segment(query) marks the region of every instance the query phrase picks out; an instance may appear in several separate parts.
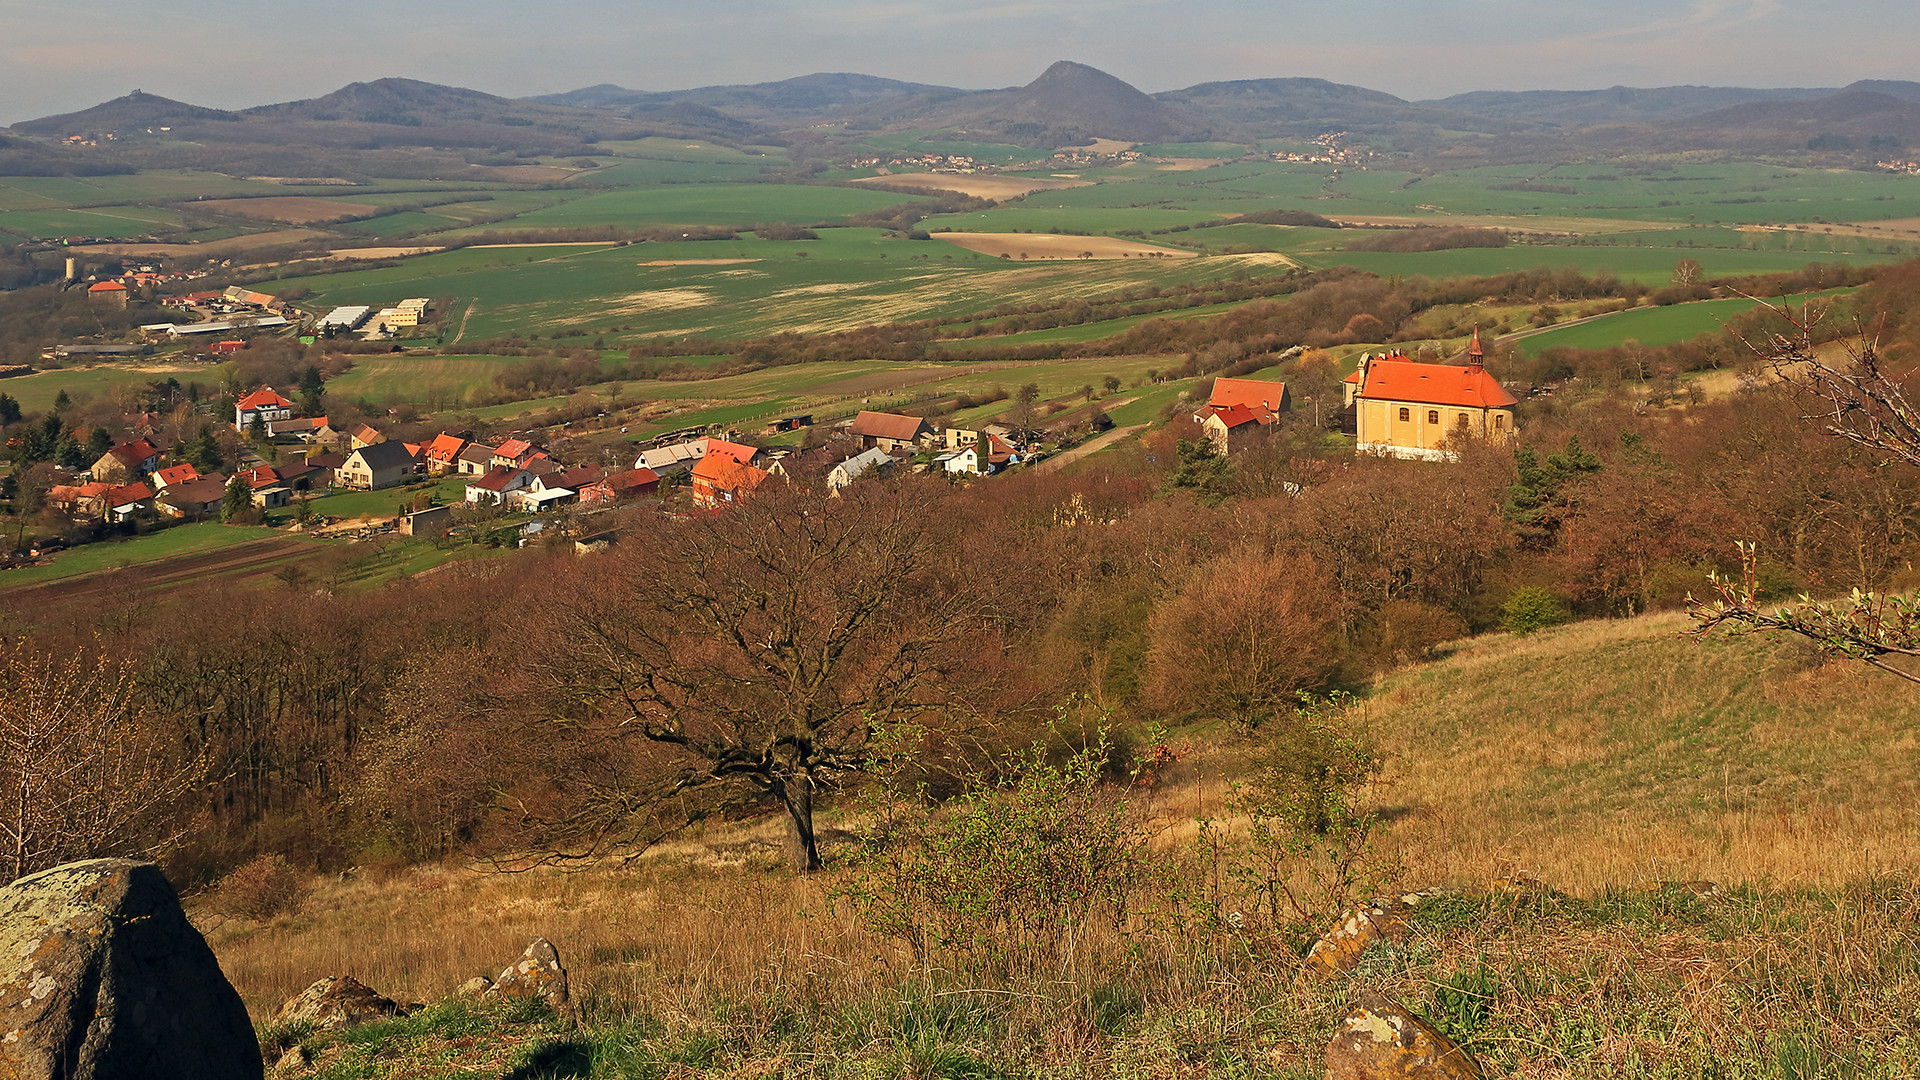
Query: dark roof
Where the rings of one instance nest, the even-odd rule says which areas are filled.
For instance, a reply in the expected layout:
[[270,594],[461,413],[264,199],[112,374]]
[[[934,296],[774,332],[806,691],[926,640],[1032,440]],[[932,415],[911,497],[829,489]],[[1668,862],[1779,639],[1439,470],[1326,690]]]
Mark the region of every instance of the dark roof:
[[403,466],[410,466],[416,458],[403,442],[390,441],[363,446],[354,452],[370,470],[380,470]]

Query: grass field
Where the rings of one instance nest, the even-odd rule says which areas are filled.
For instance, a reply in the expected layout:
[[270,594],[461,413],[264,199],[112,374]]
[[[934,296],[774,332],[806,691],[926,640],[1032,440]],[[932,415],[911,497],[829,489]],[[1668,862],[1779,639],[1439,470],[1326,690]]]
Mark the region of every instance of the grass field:
[[[304,1040],[324,1077],[536,1076],[562,1062],[569,1076],[977,1076],[1313,1078],[1325,1075],[1325,1045],[1358,989],[1403,1001],[1502,1077],[1910,1078],[1915,1043],[1902,1018],[1920,1004],[1913,803],[1920,795],[1916,705],[1887,678],[1751,639],[1682,640],[1670,615],[1465,641],[1443,659],[1380,678],[1347,721],[1384,742],[1391,781],[1378,789],[1389,823],[1377,841],[1386,891],[1453,886],[1410,912],[1404,941],[1372,945],[1352,972],[1326,981],[1297,978],[1306,943],[1236,907],[1234,919],[1159,922],[1209,887],[1177,866],[1140,882],[1122,934],[1105,919],[1087,919],[1043,969],[958,972],[917,961],[901,943],[868,931],[838,891],[862,878],[855,850],[871,819],[844,803],[828,809],[828,869],[802,878],[778,869],[779,820],[735,822],[683,834],[636,861],[512,875],[445,863],[307,879],[299,908],[267,921],[217,918],[217,894],[192,901],[217,956],[257,1019],[322,973],[348,971],[393,998],[443,1002],[414,1017],[335,1036],[270,1032],[272,1052]],[[1175,732],[1181,759],[1130,806],[1154,852],[1189,852],[1202,870],[1221,854],[1194,842],[1201,817],[1216,831],[1237,827],[1223,801],[1260,740],[1220,732]],[[463,979],[499,970],[536,934],[554,942],[570,972],[573,1025],[527,1009],[495,1011],[445,1000]],[[1549,717],[1512,704],[1546,694],[1557,704]],[[1313,932],[1336,922],[1331,910],[1316,913]]]
[[[1728,321],[1754,309],[1754,302],[1743,298],[1736,298],[1629,310],[1601,317],[1589,322],[1519,338],[1513,343],[1516,349],[1531,355],[1555,347],[1590,349],[1610,348],[1631,341],[1650,346],[1667,345],[1722,331]],[[1805,303],[1810,293],[1784,298],[1790,304]]]
[[8,590],[128,567],[156,563],[180,557],[213,551],[254,540],[283,534],[269,528],[232,526],[210,523],[173,526],[142,536],[87,545],[57,554],[50,564],[27,567],[0,574],[0,590]]
[[157,358],[148,357],[126,363],[47,370],[0,380],[0,392],[13,396],[26,411],[43,411],[50,408],[62,389],[77,402],[108,395],[118,388],[140,386],[174,377],[183,385],[195,379],[210,387],[217,381],[209,365],[182,365],[151,362]]

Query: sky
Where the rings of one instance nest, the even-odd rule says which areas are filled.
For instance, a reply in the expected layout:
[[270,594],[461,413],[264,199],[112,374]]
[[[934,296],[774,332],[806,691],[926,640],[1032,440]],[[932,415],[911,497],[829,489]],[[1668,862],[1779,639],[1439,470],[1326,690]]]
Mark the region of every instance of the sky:
[[1586,0],[1179,0],[531,0],[334,0],[330,2],[93,0],[83,5],[34,0],[0,0],[0,125],[83,109],[136,89],[204,106],[234,109],[319,96],[354,81],[403,76],[517,98],[607,83],[648,91],[771,81],[817,72],[850,72],[971,89],[1024,85],[1061,58],[1092,65],[1151,93],[1217,80],[1305,76],[1353,84],[1416,100],[1475,90],[1589,89],[1620,85],[1842,86],[1861,78],[1920,79],[1920,5],[1908,0]]

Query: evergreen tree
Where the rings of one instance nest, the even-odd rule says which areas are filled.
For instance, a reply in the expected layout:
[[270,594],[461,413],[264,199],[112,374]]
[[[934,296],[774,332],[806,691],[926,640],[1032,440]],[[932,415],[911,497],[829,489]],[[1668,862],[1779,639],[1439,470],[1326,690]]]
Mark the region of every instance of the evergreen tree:
[[113,446],[112,435],[106,428],[97,426],[90,434],[87,445],[87,450],[96,460],[102,455],[106,454]]
[[22,411],[18,402],[10,396],[5,394],[0,394],[0,428],[19,422],[22,417]]
[[58,392],[53,404],[53,411],[56,413],[61,413],[71,407],[72,403],[70,396],[64,388]]
[[198,437],[191,441],[186,455],[199,471],[203,473],[214,471],[221,467],[224,461],[218,442],[211,429],[203,428]]
[[245,513],[252,508],[251,488],[244,473],[237,472],[229,479],[222,502],[221,515],[222,521],[231,521],[237,516]]

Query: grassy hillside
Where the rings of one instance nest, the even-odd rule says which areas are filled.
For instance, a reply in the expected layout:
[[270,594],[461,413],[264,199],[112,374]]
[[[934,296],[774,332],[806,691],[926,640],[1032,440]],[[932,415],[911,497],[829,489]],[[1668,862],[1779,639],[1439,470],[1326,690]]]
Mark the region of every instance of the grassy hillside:
[[[1683,619],[1670,615],[1463,642],[1443,659],[1384,677],[1346,716],[1388,752],[1380,849],[1392,888],[1443,886],[1461,890],[1420,906],[1404,943],[1370,949],[1354,972],[1328,983],[1294,982],[1302,940],[1240,913],[1178,931],[1160,918],[1208,893],[1188,854],[1196,816],[1222,820],[1227,790],[1263,737],[1175,733],[1185,757],[1134,811],[1171,861],[1120,925],[1090,921],[1048,972],[967,973],[926,966],[896,942],[866,932],[840,889],[860,874],[844,838],[823,873],[801,881],[778,869],[778,821],[731,826],[665,846],[635,864],[505,876],[457,866],[398,868],[309,884],[300,910],[263,922],[217,918],[220,894],[201,900],[215,949],[257,1017],[323,973],[349,971],[394,997],[440,1000],[468,976],[498,972],[534,934],[555,940],[572,971],[580,1028],[527,1008],[497,1012],[453,1002],[343,1039],[269,1031],[270,1052],[304,1040],[320,1076],[1158,1076],[1313,1077],[1348,995],[1365,986],[1395,995],[1466,1045],[1496,1076],[1912,1077],[1913,1035],[1884,1021],[1920,1004],[1920,930],[1913,924],[1918,703],[1893,681],[1758,639],[1682,639]],[[842,809],[829,836],[863,832],[865,820]],[[1495,876],[1523,881],[1487,890]]]

